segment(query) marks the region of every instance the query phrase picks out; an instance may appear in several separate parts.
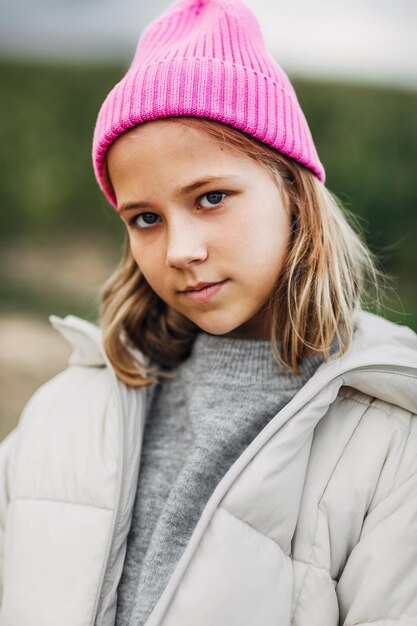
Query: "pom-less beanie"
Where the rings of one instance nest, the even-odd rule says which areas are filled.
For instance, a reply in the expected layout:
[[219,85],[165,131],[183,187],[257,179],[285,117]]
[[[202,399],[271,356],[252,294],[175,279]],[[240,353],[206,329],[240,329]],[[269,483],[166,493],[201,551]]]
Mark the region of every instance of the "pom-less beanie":
[[286,74],[267,51],[257,20],[248,7],[238,0],[179,0],[146,28],[140,39],[132,62],[125,76],[109,93],[99,112],[93,139],[93,164],[98,183],[112,205],[116,207],[116,198],[103,177],[103,162],[110,146],[122,132],[146,121],[167,117],[190,116],[216,120],[246,133],[311,169],[321,181],[325,180],[324,169],[318,157],[308,125],[293,88]]

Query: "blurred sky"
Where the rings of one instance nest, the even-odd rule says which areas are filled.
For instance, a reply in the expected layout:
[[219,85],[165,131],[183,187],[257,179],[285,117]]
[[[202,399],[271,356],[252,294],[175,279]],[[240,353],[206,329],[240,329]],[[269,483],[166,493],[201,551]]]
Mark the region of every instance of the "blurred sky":
[[[364,82],[372,82],[417,88],[417,0],[297,0],[245,0],[258,17],[270,51],[289,73],[304,76],[342,78]],[[131,60],[140,30],[170,4],[170,0],[0,0],[0,55],[35,58],[76,59]]]

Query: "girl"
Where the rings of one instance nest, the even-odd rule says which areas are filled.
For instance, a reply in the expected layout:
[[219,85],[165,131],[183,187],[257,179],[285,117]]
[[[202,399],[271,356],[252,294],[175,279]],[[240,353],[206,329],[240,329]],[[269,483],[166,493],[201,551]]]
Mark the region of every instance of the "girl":
[[112,90],[98,115],[92,155],[99,185],[126,225],[129,243],[120,266],[104,289],[101,329],[74,317],[51,321],[75,346],[69,368],[39,390],[27,405],[19,425],[0,447],[1,626],[214,626],[306,626],[417,625],[417,338],[413,332],[360,309],[368,286],[378,278],[371,255],[324,184],[325,175],[306,122],[288,78],[267,53],[254,15],[237,0],[180,0],[145,30],[126,76]]

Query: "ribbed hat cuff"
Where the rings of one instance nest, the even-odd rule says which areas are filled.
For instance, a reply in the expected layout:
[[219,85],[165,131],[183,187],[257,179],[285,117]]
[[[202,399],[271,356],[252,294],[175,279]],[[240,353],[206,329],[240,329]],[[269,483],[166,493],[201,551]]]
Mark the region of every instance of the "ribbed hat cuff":
[[93,148],[94,169],[99,185],[113,206],[117,206],[116,199],[111,189],[107,189],[103,176],[103,163],[109,147],[120,134],[140,123],[159,118],[186,116],[202,117],[218,121],[238,129],[259,140],[308,167],[324,182],[325,178],[324,168],[320,162],[306,121],[292,95],[267,76],[246,67],[217,59],[193,57],[160,61],[130,70],[108,95],[99,113],[94,133]]

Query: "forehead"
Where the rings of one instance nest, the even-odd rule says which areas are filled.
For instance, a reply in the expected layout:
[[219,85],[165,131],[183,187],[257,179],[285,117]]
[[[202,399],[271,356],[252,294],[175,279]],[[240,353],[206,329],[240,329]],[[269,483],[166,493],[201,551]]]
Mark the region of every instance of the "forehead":
[[147,170],[156,165],[164,168],[183,169],[220,165],[225,163],[234,164],[236,168],[247,168],[259,165],[239,150],[233,147],[224,140],[214,137],[204,130],[187,124],[186,121],[179,121],[172,119],[159,119],[139,125],[119,136],[109,149],[107,157],[109,171],[122,167],[132,166],[136,163]]
[[197,181],[213,179],[213,184],[226,189],[228,184],[249,186],[260,191],[270,188],[272,181],[276,187],[277,182],[268,169],[240,150],[220,138],[214,137],[204,130],[173,119],[163,119],[145,123],[137,126],[118,137],[109,150],[107,163],[110,181],[116,195],[119,206],[142,199],[145,204],[152,197],[161,199],[192,192],[186,189]]

